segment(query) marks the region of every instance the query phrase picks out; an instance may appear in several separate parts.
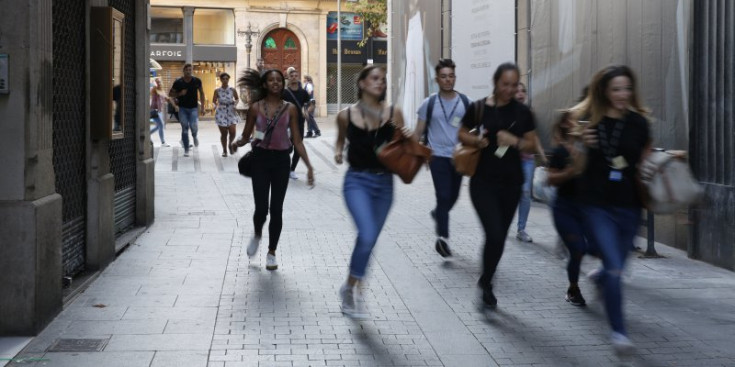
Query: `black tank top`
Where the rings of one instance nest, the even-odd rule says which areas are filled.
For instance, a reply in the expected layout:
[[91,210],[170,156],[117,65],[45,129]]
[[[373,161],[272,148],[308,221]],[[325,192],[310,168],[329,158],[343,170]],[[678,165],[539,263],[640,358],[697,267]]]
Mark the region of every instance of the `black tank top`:
[[[394,132],[394,125],[391,123],[382,123],[378,129],[372,130],[363,129],[354,125],[351,119],[351,107],[347,109],[348,121],[346,136],[349,142],[347,154],[347,160],[351,167],[360,170],[384,170],[386,169],[378,159],[375,149],[379,146],[390,141]],[[388,121],[392,121],[393,111],[392,105],[390,111],[390,116]]]

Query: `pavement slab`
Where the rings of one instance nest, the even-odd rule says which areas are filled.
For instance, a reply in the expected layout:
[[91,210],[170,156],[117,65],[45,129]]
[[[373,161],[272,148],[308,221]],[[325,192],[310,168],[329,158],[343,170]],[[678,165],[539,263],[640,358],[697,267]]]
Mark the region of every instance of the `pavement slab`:
[[[586,277],[579,283],[589,307],[577,308],[563,301],[567,285],[565,266],[556,249],[557,239],[548,208],[534,202],[526,229],[535,242],[523,244],[510,235],[494,282],[499,304],[496,313],[480,312],[477,286],[483,239],[482,229],[469,200],[466,179],[450,220],[452,258],[441,258],[434,250],[433,223],[429,214],[435,202],[430,173],[423,169],[410,186],[396,179],[394,203],[371,260],[362,291],[371,317],[359,322],[341,315],[338,289],[345,280],[356,233],[341,193],[345,167],[332,163],[335,134],[333,119],[320,119],[323,137],[304,140],[315,169],[316,188],[306,187],[303,163],[296,170],[299,180],[290,180],[284,207],[284,225],[278,249],[279,270],[265,271],[265,254],[269,237],[266,229],[259,253],[251,258],[244,251],[252,233],[253,200],[250,180],[237,174],[236,164],[243,151],[227,158],[219,156],[219,136],[213,121],[200,121],[200,146],[186,159],[180,147],[156,147],[156,221],[59,314],[53,322],[20,352],[10,366],[192,366],[196,367],[275,366],[735,366],[735,273],[687,258],[684,252],[657,244],[662,259],[641,259],[632,254],[624,277],[626,322],[637,349],[632,357],[620,360],[608,344],[609,329],[603,308]],[[106,339],[105,347],[99,352],[50,353],[47,349],[60,339]],[[176,124],[166,124],[166,133],[172,141],[180,131]],[[595,259],[584,259],[584,273],[600,266]]]

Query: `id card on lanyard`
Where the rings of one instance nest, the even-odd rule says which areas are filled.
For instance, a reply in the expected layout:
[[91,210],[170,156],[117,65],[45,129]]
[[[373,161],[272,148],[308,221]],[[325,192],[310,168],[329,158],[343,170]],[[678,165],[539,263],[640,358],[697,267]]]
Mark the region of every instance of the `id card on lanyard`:
[[606,126],[598,125],[599,143],[601,149],[610,169],[608,177],[608,180],[614,182],[619,182],[623,181],[623,171],[628,165],[627,161],[619,152],[619,146],[624,125],[624,122],[620,120],[616,120],[610,137],[607,136]]

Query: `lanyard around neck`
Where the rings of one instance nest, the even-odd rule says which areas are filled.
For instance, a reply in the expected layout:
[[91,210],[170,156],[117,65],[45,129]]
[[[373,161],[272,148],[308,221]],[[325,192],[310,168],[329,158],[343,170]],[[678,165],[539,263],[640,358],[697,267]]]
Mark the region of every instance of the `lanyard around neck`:
[[441,95],[437,95],[440,105],[441,108],[446,122],[451,122],[451,120],[460,101],[459,95],[454,96],[458,100],[456,100],[452,109],[449,114],[450,115],[447,115],[442,99]]
[[624,126],[624,121],[616,119],[611,136],[609,138],[607,135],[606,127],[601,124],[598,125],[599,143],[605,159],[611,162],[615,157],[619,155],[618,151],[623,128]]

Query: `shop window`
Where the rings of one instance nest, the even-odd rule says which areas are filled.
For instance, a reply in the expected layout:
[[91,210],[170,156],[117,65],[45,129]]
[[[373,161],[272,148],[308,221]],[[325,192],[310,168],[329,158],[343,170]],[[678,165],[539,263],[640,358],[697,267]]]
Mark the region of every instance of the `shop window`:
[[265,40],[264,44],[266,49],[277,49],[277,45],[275,41],[272,37],[269,37]]
[[297,49],[296,43],[294,41],[290,36],[286,41],[284,47],[286,49]]
[[180,44],[184,43],[183,32],[183,13],[181,8],[161,7],[151,7],[150,15],[151,21],[150,42],[155,43]]
[[193,19],[193,42],[196,44],[219,45],[235,45],[235,37],[234,14],[231,9],[195,9]]

